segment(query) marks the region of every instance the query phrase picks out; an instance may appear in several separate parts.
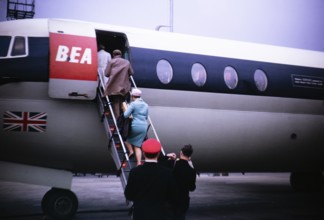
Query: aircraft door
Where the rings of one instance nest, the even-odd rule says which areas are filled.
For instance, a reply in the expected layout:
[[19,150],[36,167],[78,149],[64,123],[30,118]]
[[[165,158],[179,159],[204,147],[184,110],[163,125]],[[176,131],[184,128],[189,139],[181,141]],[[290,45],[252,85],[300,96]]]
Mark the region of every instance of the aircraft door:
[[50,61],[49,84],[49,97],[54,98],[90,100],[96,98],[97,80],[97,51],[96,36],[94,28],[90,26],[90,24],[56,20],[49,20],[50,44]]

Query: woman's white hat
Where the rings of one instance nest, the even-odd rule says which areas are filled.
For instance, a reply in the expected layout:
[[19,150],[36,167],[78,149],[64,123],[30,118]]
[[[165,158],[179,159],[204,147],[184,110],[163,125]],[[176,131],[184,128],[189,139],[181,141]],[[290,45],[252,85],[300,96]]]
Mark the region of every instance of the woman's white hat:
[[141,90],[137,89],[138,88],[133,88],[131,92],[131,95],[134,96],[141,96],[142,93]]

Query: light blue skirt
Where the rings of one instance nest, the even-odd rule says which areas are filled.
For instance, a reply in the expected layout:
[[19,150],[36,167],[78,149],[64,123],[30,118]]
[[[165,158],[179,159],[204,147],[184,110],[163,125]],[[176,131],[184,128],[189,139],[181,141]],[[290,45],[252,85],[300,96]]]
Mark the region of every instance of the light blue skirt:
[[128,137],[127,138],[127,142],[137,147],[141,147],[143,142],[146,135],[147,129],[147,125],[139,125],[135,124],[134,126],[132,123],[131,130],[131,131]]

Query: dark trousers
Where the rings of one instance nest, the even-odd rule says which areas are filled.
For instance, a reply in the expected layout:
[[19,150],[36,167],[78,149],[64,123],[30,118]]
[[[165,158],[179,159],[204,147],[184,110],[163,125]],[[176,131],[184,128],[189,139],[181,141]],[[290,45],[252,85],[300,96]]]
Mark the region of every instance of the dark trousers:
[[168,215],[168,220],[185,220],[186,214],[189,208],[190,197],[189,199],[178,200],[171,209],[169,209],[170,211]]
[[175,214],[175,219],[178,220],[185,220],[185,217],[189,207],[189,204],[180,204],[178,203],[176,207]]
[[113,107],[112,105],[113,110],[116,120],[118,119],[121,113],[121,106],[123,101],[125,101],[125,98],[121,95],[111,95],[110,97],[109,95],[110,102],[111,100]]

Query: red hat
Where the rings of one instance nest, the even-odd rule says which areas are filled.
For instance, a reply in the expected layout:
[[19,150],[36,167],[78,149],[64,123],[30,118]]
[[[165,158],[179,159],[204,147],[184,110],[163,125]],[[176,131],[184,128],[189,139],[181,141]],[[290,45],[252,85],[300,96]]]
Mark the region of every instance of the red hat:
[[158,153],[161,151],[161,146],[160,142],[155,139],[149,138],[151,139],[147,139],[144,143],[143,141],[142,147],[142,151],[145,153],[153,154]]

